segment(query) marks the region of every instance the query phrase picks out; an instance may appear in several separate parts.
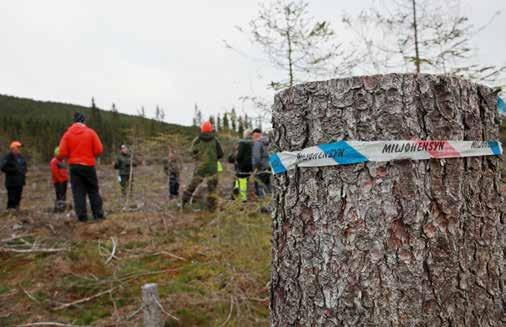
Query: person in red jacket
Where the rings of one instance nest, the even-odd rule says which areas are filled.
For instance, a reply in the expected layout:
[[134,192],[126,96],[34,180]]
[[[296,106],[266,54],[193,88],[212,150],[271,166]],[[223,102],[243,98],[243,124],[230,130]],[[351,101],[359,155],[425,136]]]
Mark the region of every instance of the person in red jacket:
[[102,200],[99,191],[99,186],[95,166],[95,158],[101,155],[103,151],[103,147],[99,137],[95,131],[85,125],[85,116],[81,113],[74,113],[74,122],[65,133],[60,141],[58,158],[62,159],[66,158],[69,165],[71,185],[73,196],[75,212],[80,222],[85,222],[88,220],[86,204],[86,196],[90,197],[89,198],[94,220],[105,219],[102,207]]
[[54,156],[50,163],[53,184],[54,186],[56,197],[54,212],[56,213],[60,212],[64,212],[66,207],[66,196],[68,180],[68,174],[66,165],[63,160],[58,159],[59,151],[59,147],[55,147]]

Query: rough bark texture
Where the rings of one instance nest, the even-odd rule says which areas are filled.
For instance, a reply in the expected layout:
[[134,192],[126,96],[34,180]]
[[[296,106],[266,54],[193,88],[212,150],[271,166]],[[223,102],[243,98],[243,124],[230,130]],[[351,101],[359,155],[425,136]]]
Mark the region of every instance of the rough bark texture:
[[[390,162],[316,168],[299,168],[275,177],[275,211],[273,215],[273,267],[271,289],[271,325],[280,326],[505,326],[504,220],[500,176],[501,157],[477,157],[440,160]],[[403,75],[391,74],[309,83],[289,88],[276,96],[273,110],[274,142],[279,150],[297,151],[306,147],[341,139],[370,141],[381,140],[437,139],[444,140],[498,140],[499,136],[496,96],[491,89],[461,79],[428,75]]]

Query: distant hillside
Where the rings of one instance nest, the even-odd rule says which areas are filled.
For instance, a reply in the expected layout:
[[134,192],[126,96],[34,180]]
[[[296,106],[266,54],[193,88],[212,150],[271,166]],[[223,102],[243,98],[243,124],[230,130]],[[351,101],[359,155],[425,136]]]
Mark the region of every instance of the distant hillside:
[[196,133],[196,128],[165,123],[146,118],[93,108],[61,103],[37,101],[29,99],[10,96],[0,95],[0,149],[2,153],[6,151],[9,143],[12,139],[17,139],[24,143],[26,147],[24,151],[33,161],[46,161],[50,159],[54,149],[64,132],[72,122],[73,113],[77,111],[82,112],[87,116],[87,124],[98,132],[104,144],[105,150],[105,159],[109,158],[122,143],[130,143],[137,139],[144,139],[162,134],[167,135],[174,135],[189,141]]

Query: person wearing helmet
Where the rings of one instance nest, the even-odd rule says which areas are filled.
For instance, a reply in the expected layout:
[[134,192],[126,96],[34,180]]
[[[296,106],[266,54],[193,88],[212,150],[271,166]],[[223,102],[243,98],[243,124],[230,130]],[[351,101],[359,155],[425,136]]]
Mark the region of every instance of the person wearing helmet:
[[54,151],[54,156],[50,163],[52,178],[56,196],[55,204],[54,213],[64,212],[66,207],[66,194],[67,190],[68,178],[67,166],[63,160],[58,159],[59,151],[59,147],[56,147]]
[[218,170],[217,161],[222,158],[224,154],[220,142],[216,139],[212,124],[208,121],[204,121],[201,126],[201,130],[199,136],[193,140],[191,150],[196,164],[192,179],[190,183],[184,191],[182,198],[182,207],[188,204],[198,186],[207,178],[207,206],[210,211],[214,211],[216,208],[216,204],[217,200],[215,195],[218,182],[217,174]]
[[5,173],[5,185],[8,195],[7,210],[18,210],[21,201],[23,189],[25,184],[27,169],[27,164],[21,153],[22,144],[18,141],[13,141],[10,145],[10,152],[1,160],[0,165],[1,171]]
[[136,161],[126,145],[121,145],[120,152],[116,158],[116,161],[114,165],[114,169],[118,170],[118,172],[122,195],[126,196],[129,188],[131,192],[131,184],[130,177],[133,176],[133,168],[137,166],[137,161]]
[[99,192],[99,186],[95,166],[95,158],[102,154],[103,150],[103,146],[100,139],[95,131],[85,125],[85,116],[77,111],[74,115],[74,122],[65,133],[60,141],[58,158],[61,159],[67,158],[69,166],[71,186],[74,202],[74,207],[79,221],[84,222],[88,221],[86,202],[87,195],[90,202],[94,220],[105,219],[102,207],[102,199]]

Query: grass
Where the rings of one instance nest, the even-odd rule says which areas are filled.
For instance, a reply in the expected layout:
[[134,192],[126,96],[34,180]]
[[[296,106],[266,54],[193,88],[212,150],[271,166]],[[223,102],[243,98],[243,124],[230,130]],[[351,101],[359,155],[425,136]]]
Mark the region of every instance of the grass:
[[9,290],[9,289],[10,288],[5,285],[0,285],[0,295],[4,294],[5,293]]
[[[134,202],[137,210],[124,213],[118,189],[111,171],[101,168],[102,192],[106,200],[108,219],[100,224],[77,224],[73,218],[62,215],[55,217],[43,206],[49,206],[51,193],[42,176],[43,172],[30,176],[32,185],[21,217],[12,217],[0,212],[0,239],[7,239],[12,233],[11,227],[22,218],[29,220],[17,234],[32,234],[28,237],[11,243],[7,246],[21,246],[35,242],[41,246],[68,247],[69,251],[46,254],[22,254],[0,253],[0,326],[6,326],[39,321],[55,321],[82,325],[103,326],[117,325],[132,326],[142,324],[142,313],[132,316],[141,305],[140,289],[143,284],[153,282],[158,284],[161,304],[167,312],[176,317],[178,321],[167,317],[167,326],[211,326],[222,325],[263,326],[268,324],[268,282],[270,278],[270,248],[271,220],[269,215],[257,213],[261,203],[241,204],[223,200],[229,191],[224,188],[231,184],[229,174],[222,177],[222,199],[219,210],[212,214],[190,210],[182,212],[173,205],[168,205],[164,193],[165,184],[158,167],[142,167],[139,171]],[[60,310],[53,310],[60,305],[91,296],[111,288],[111,292],[81,304]],[[118,241],[116,258],[106,265],[112,246],[111,237]],[[30,200],[31,193],[39,195]]]

